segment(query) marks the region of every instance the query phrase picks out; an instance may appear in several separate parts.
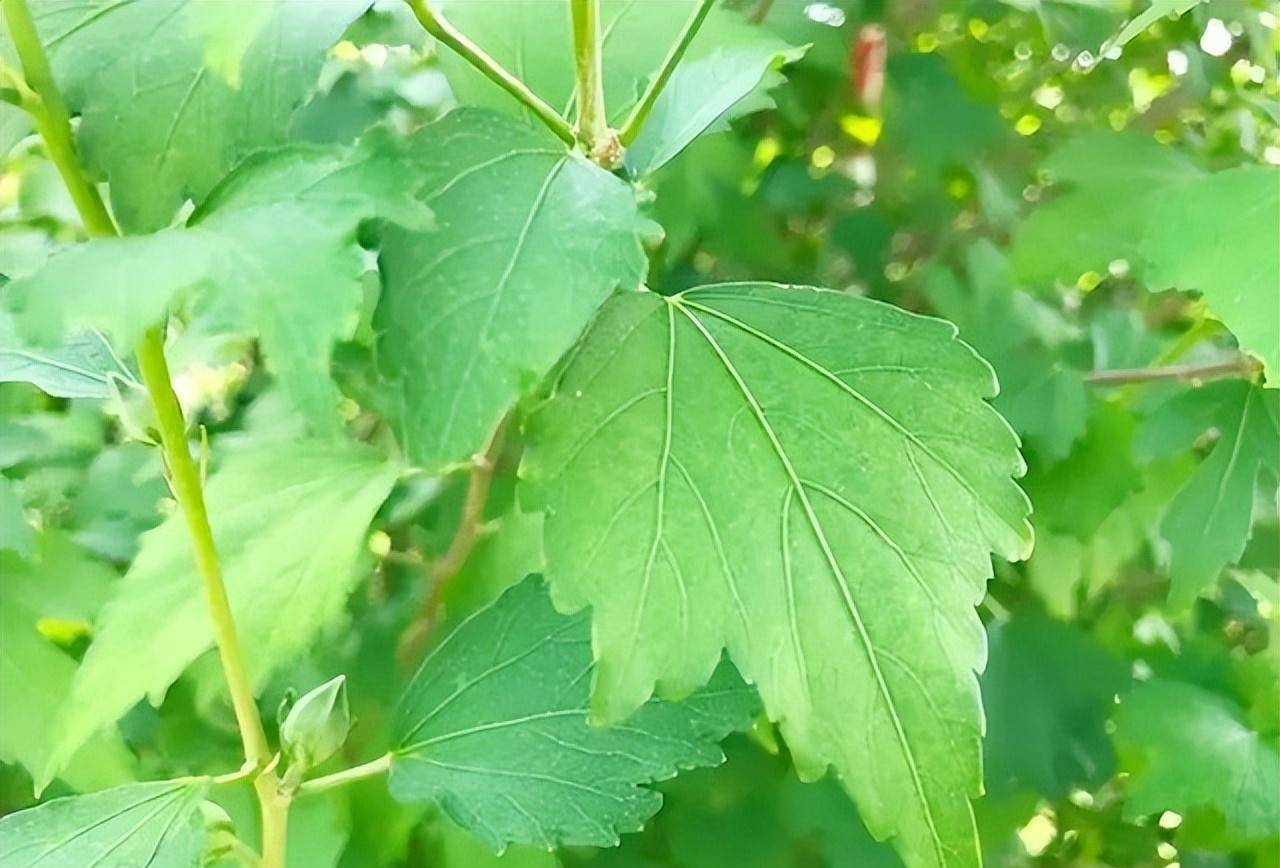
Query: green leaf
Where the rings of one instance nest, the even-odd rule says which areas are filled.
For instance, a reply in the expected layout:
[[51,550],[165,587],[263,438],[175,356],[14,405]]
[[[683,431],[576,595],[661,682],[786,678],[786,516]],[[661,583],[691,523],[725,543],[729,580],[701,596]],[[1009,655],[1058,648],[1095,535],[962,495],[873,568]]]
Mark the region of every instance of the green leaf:
[[545,132],[488,112],[460,109],[428,127],[412,139],[414,176],[422,181],[423,200],[440,216],[436,230],[428,235],[392,230],[385,239],[380,262],[384,284],[374,326],[381,333],[380,366],[395,386],[400,444],[411,461],[431,468],[466,459],[483,446],[491,429],[522,393],[536,384],[581,332],[600,303],[616,286],[635,288],[643,278],[647,264],[639,234],[646,230],[628,186],[564,147]]
[[[235,453],[210,477],[206,499],[234,616],[243,645],[254,650],[248,664],[257,683],[310,646],[319,632],[336,620],[357,577],[356,564],[370,519],[389,491],[397,472],[375,452],[363,446],[302,441]],[[176,514],[143,537],[139,555],[101,613],[95,638],[84,658],[52,736],[52,755],[44,777],[54,774],[84,740],[149,694],[156,702],[173,681],[199,656],[213,647],[213,637],[183,518]]]
[[1125,664],[1106,653],[1083,632],[1037,614],[1026,612],[989,626],[990,660],[981,682],[988,727],[984,745],[984,777],[988,793],[1000,800],[1025,787],[1050,800],[1064,797],[1072,787],[1090,788],[1108,780],[1114,769],[1114,756],[1106,727],[1117,694],[1127,687],[1129,679]]
[[1072,534],[1082,541],[1090,541],[1102,524],[1142,483],[1141,474],[1133,459],[1135,420],[1131,412],[1113,402],[1097,404],[1089,417],[1087,435],[1077,443],[1067,457],[1043,472],[1033,471],[1024,485],[1036,509],[1037,527],[1056,532]]
[[943,267],[935,267],[926,273],[923,289],[937,312],[957,324],[962,339],[978,350],[995,369],[1002,389],[993,402],[1022,438],[1034,445],[1038,454],[1051,462],[1067,456],[1076,440],[1085,432],[1087,399],[1082,373],[1066,361],[1065,351],[1080,335],[1057,310],[1018,289],[1008,261],[991,243],[984,240],[971,245],[965,255],[965,281]]
[[[1155,539],[1160,521],[1170,502],[1194,471],[1196,463],[1192,456],[1184,454],[1174,459],[1156,461],[1144,469],[1141,488],[1131,494],[1101,522],[1087,539],[1037,528],[1036,550],[1026,565],[1028,580],[1051,614],[1066,619],[1077,617],[1080,601],[1092,601],[1120,577],[1122,569]],[[1051,505],[1055,502],[1052,489],[1044,491]]]
[[0,818],[0,867],[9,868],[104,866],[146,866],[150,868],[190,868],[200,863],[204,840],[204,823],[199,809],[208,789],[208,779],[192,778],[177,780],[127,785],[89,795],[56,799],[42,805]]
[[781,67],[799,60],[806,49],[791,47],[758,28],[734,22],[738,27],[719,37],[720,45],[708,55],[693,60],[687,56],[676,69],[656,102],[639,135],[626,152],[623,165],[635,176],[650,174],[675,157],[700,135],[728,130],[731,120],[774,106],[766,91],[782,83]]
[[1168,455],[1187,448],[1204,432],[1215,427],[1220,437],[1183,488],[1176,494],[1161,524],[1160,533],[1170,546],[1171,602],[1183,607],[1213,584],[1224,566],[1239,560],[1252,531],[1255,483],[1265,468],[1273,475],[1280,473],[1280,392],[1237,380],[1226,380],[1178,393],[1155,410],[1139,432],[1136,449],[1146,455]]
[[106,398],[112,394],[112,379],[136,386],[136,378],[115,354],[102,334],[91,331],[73,335],[61,346],[49,350],[28,346],[19,339],[11,313],[0,309],[0,382],[27,382],[54,397],[77,398]]
[[33,0],[31,9],[70,109],[81,116],[77,143],[90,171],[109,182],[113,211],[127,232],[150,232],[167,225],[186,197],[202,199],[233,166],[256,149],[283,143],[291,114],[316,83],[326,51],[368,4],[365,0],[276,0],[232,6],[183,0],[153,0],[142,4],[113,0]]
[[1103,44],[1099,52],[1100,56],[1107,57],[1111,50],[1122,47],[1156,23],[1160,19],[1171,16],[1180,16],[1192,8],[1208,0],[1152,0],[1149,6],[1126,23],[1121,30]]
[[354,149],[295,146],[252,157],[214,191],[185,227],[145,236],[101,239],[65,249],[35,273],[13,282],[7,289],[8,305],[18,313],[19,331],[37,343],[57,342],[66,332],[87,328],[101,329],[119,349],[131,350],[145,331],[161,319],[167,306],[186,302],[241,331],[259,334],[268,361],[293,401],[319,431],[336,429],[338,393],[329,377],[331,344],[353,334],[363,296],[364,255],[357,241],[357,228],[367,218],[382,218],[420,227],[427,226],[430,212],[413,198],[413,183],[405,184],[402,147],[384,130],[367,135]]
[[508,844],[615,846],[620,832],[637,831],[661,806],[661,796],[644,785],[675,776],[680,769],[719,765],[725,757],[716,743],[731,731],[747,728],[757,703],[753,693],[725,662],[707,687],[679,704],[653,700],[617,728],[597,729],[588,723],[592,670],[590,625],[586,615],[566,616],[554,611],[541,580],[530,577],[461,625],[432,652],[407,689],[397,710],[390,788],[397,800],[435,800],[449,817],[499,852]]
[[1048,201],[1038,206],[1015,232],[1011,257],[1019,276],[1035,285],[1050,285],[1056,280],[1073,285],[1086,270],[1105,274],[1111,261],[1125,259],[1139,273],[1145,261],[1141,248],[1142,238],[1162,194],[1203,177],[1190,159],[1174,148],[1159,144],[1142,134],[1101,132],[1084,135],[1067,143],[1041,164],[1062,189],[1048,195]]
[[[732,119],[773,106],[765,92],[782,81],[776,70],[804,54],[761,27],[749,25],[738,11],[715,5],[654,108],[626,163],[631,172],[648,174],[673,157],[700,134],[725,129]],[[447,17],[500,63],[520,76],[540,97],[567,116],[573,109],[574,79],[569,15],[550,14],[521,0],[451,0],[444,5]],[[601,5],[604,87],[607,115],[611,126],[620,127],[693,12],[696,2],[662,3],[604,0]],[[445,50],[439,59],[459,102],[532,117],[524,108],[455,54]]]
[[1096,50],[1120,23],[1125,3],[1117,0],[1004,0],[1007,4],[1026,11],[1035,13],[1041,21],[1046,40],[1050,43],[1062,43],[1076,49]]
[[1152,291],[1171,288],[1201,291],[1213,315],[1223,321],[1237,338],[1242,349],[1263,359],[1269,385],[1280,385],[1280,168],[1249,166],[1218,173],[1158,197],[1142,249],[1147,264],[1146,281]]
[[[33,553],[25,560],[0,552],[0,703],[6,711],[0,721],[0,759],[22,765],[35,778],[42,774],[50,753],[48,733],[77,669],[76,660],[39,632],[42,620],[72,633],[82,629],[101,604],[114,577],[110,570],[89,559],[63,535],[46,531],[38,537]],[[133,758],[113,728],[96,735],[77,752],[59,776],[76,789],[94,789],[119,784],[132,778]]]
[[905,154],[926,182],[937,183],[944,169],[969,163],[1008,134],[995,105],[973,99],[956,78],[945,60],[936,54],[894,53],[887,63],[888,91],[886,98],[884,137],[885,144]]
[[977,865],[978,850],[968,798],[980,792],[978,748],[982,724],[974,673],[985,661],[985,637],[975,611],[991,571],[990,550],[1009,558],[1025,557],[1030,540],[1026,499],[1010,478],[1023,470],[1012,431],[982,400],[996,392],[990,368],[956,337],[954,325],[839,293],[766,284],[732,284],[696,289],[668,299],[652,293],[619,293],[604,308],[567,368],[553,400],[531,420],[524,475],[534,487],[527,499],[544,505],[548,579],[561,607],[592,606],[597,661],[592,710],[601,720],[618,721],[658,690],[682,696],[708,679],[726,646],[744,677],[758,686],[770,717],[779,722],[802,778],[815,779],[833,764],[876,838],[893,838],[908,865]]
[[12,482],[8,477],[0,476],[0,542],[0,552],[8,550],[25,557],[30,554],[35,530],[27,520],[25,513],[25,507]]
[[1264,738],[1244,725],[1241,712],[1232,702],[1193,685],[1167,681],[1153,681],[1129,693],[1115,713],[1116,741],[1129,773],[1124,815],[1131,819],[1168,810],[1185,814],[1195,808],[1213,808],[1221,813],[1230,831],[1243,837],[1255,839],[1273,838],[1280,825],[1280,758],[1274,738]]

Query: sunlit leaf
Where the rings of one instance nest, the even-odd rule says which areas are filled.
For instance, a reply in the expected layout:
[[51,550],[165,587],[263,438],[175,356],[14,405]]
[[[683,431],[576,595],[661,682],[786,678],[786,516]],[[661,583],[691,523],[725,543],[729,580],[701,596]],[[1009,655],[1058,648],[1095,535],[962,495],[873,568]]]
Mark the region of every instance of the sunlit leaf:
[[593,706],[602,721],[621,720],[654,692],[680,696],[708,680],[725,646],[743,674],[758,686],[770,717],[777,720],[802,776],[812,780],[833,764],[874,836],[890,838],[913,865],[976,865],[979,853],[968,799],[979,791],[980,710],[974,673],[985,661],[985,638],[973,607],[981,599],[993,549],[1009,559],[1024,556],[1029,542],[1025,499],[1011,479],[1022,467],[1012,431],[982,400],[995,392],[990,368],[956,338],[953,325],[838,293],[762,284],[730,284],[697,289],[669,299],[650,293],[618,293],[604,308],[558,383],[556,397],[532,420],[524,475],[534,487],[528,500],[544,505],[548,579],[561,606],[592,606],[597,661]]

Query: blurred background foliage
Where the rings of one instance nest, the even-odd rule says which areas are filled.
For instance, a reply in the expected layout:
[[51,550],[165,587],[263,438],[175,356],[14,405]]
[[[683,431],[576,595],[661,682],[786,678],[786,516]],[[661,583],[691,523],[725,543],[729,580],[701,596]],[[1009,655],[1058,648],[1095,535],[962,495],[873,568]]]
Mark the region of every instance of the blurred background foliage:
[[[986,796],[975,804],[988,865],[1275,866],[1280,858],[1277,738],[1280,731],[1280,544],[1273,441],[1241,436],[1253,368],[1196,294],[1168,290],[1132,247],[1151,195],[1179,178],[1280,161],[1280,6],[1260,0],[1154,1],[1151,24],[1118,47],[1116,37],[1147,0],[752,0],[741,11],[807,52],[772,95],[777,105],[696,142],[657,174],[644,194],[666,237],[653,249],[649,285],[663,293],[706,282],[751,278],[834,287],[949,318],[996,369],[1003,388],[997,404],[1023,439],[1038,545],[1027,564],[1000,565],[984,606],[991,656],[984,676]],[[31,781],[18,763],[65,687],[111,580],[173,504],[144,444],[147,419],[127,364],[86,391],[104,398],[51,398],[26,384],[0,384],[0,568],[16,576],[33,560],[65,562],[69,586],[0,607],[4,646],[35,642],[43,670],[11,671],[0,653],[0,683],[28,712],[5,715],[0,739],[0,811],[31,804]],[[834,783],[800,784],[777,737],[765,726],[728,744],[726,766],[687,774],[662,787],[667,803],[650,827],[613,850],[552,853],[518,848],[496,858],[440,818],[392,801],[379,780],[298,805],[291,823],[290,864],[310,868],[408,865],[794,868],[899,865],[896,855],[870,838]],[[423,570],[449,546],[463,493],[456,481],[411,476],[399,484],[369,541],[363,585],[350,602],[349,619],[266,696],[346,672],[357,725],[346,750],[353,759],[379,751],[404,673],[397,661],[401,630],[421,604]],[[379,122],[410,129],[449,110],[453,100],[433,47],[400,4],[378,2],[333,50],[313,98],[294,117],[296,138],[346,143]],[[191,669],[156,706],[144,704],[78,756],[65,785],[95,787],[133,777],[219,771],[239,765],[235,725],[213,659]],[[247,340],[193,316],[170,352],[181,399],[223,451],[245,436],[288,439],[296,429]],[[80,231],[55,171],[34,138],[22,141],[0,167],[0,273],[19,271]],[[453,585],[446,616],[454,621],[535,565],[536,526],[511,503],[517,444],[500,460],[485,535]],[[368,324],[336,357],[353,429],[370,439],[386,435],[364,408],[370,373]],[[1223,369],[1228,379],[1130,380],[1127,370],[1180,364]],[[1226,455],[1213,504],[1188,481]],[[223,805],[251,829],[250,804]],[[1214,524],[1222,500],[1235,518]]]

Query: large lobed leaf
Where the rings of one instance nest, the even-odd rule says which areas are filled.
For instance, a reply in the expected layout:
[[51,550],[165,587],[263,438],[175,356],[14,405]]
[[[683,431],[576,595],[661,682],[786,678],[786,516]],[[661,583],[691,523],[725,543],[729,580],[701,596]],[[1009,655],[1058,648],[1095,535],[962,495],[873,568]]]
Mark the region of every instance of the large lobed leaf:
[[487,111],[460,110],[425,128],[412,139],[409,170],[421,184],[422,200],[438,215],[435,232],[390,231],[384,241],[380,263],[385,283],[375,319],[382,373],[393,382],[400,444],[411,461],[433,468],[467,458],[482,447],[490,430],[524,390],[536,383],[576,339],[602,301],[616,286],[635,288],[643,278],[647,264],[640,237],[646,225],[637,212],[634,196],[625,184],[564,147],[546,132]]
[[205,838],[200,806],[208,789],[208,779],[187,779],[127,785],[89,795],[59,799],[0,819],[0,868],[85,868],[89,866],[144,866],[148,868],[190,868],[200,864]]
[[462,624],[431,653],[407,689],[397,710],[390,787],[398,800],[435,800],[451,818],[500,852],[508,843],[538,844],[548,849],[563,845],[615,846],[620,832],[635,832],[661,807],[661,795],[644,785],[674,776],[680,769],[718,765],[725,759],[717,743],[730,732],[747,728],[758,700],[727,663],[722,665],[708,686],[679,704],[652,700],[622,725],[603,730],[588,724],[591,663],[589,617],[560,615],[553,609],[541,579],[531,576]]
[[[233,454],[209,480],[206,501],[241,642],[253,651],[250,668],[258,681],[308,647],[319,631],[337,619],[356,576],[356,561],[371,518],[388,493],[398,471],[378,454],[363,446],[300,441]],[[159,527],[143,536],[140,552],[99,617],[95,637],[76,676],[51,737],[52,754],[43,778],[47,781],[85,740],[146,696],[159,697],[193,660],[213,647],[213,635],[184,520],[176,513]]]
[[91,171],[110,182],[112,208],[126,231],[149,232],[167,225],[186,197],[203,198],[234,165],[256,149],[283,143],[292,113],[314,87],[327,50],[369,3],[365,0],[223,0],[214,4],[193,0],[33,0],[32,13],[71,111],[82,115],[77,143]]
[[977,865],[978,848],[968,799],[980,792],[979,744],[983,719],[974,672],[985,664],[985,635],[974,608],[991,573],[990,550],[1011,558],[1024,557],[1030,541],[1025,498],[1010,478],[1023,470],[1014,433],[983,400],[996,392],[990,368],[956,337],[953,325],[829,291],[761,284],[704,287],[667,299],[652,293],[620,293],[609,301],[568,365],[555,396],[530,423],[526,497],[544,506],[548,577],[558,604],[567,610],[593,606],[595,654],[594,712],[602,720],[619,721],[658,690],[683,695],[708,680],[725,645],[744,676],[758,686],[768,714],[780,724],[802,776],[812,780],[833,764],[877,838],[891,837],[910,865]]
[[161,320],[168,305],[189,300],[237,330],[259,334],[267,359],[286,391],[318,431],[332,431],[337,425],[338,393],[329,376],[332,343],[353,333],[363,295],[361,277],[366,269],[356,230],[364,219],[385,218],[421,228],[429,225],[429,211],[413,198],[414,184],[405,182],[402,145],[384,130],[374,130],[352,149],[298,146],[262,153],[244,163],[215,190],[186,226],[143,236],[100,239],[66,249],[34,273],[6,288],[7,305],[18,312],[18,331],[38,344],[57,343],[68,330],[100,329],[123,351],[130,351],[145,330]]

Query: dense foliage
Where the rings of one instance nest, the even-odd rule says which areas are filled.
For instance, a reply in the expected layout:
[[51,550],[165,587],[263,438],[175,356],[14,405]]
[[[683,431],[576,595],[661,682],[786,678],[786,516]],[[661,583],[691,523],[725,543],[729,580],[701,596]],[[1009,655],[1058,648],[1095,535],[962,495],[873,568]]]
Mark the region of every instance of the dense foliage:
[[1087,865],[1262,868],[1280,857],[1280,7],[1267,0],[264,0],[0,0],[0,781],[0,868],[27,866],[793,868]]

